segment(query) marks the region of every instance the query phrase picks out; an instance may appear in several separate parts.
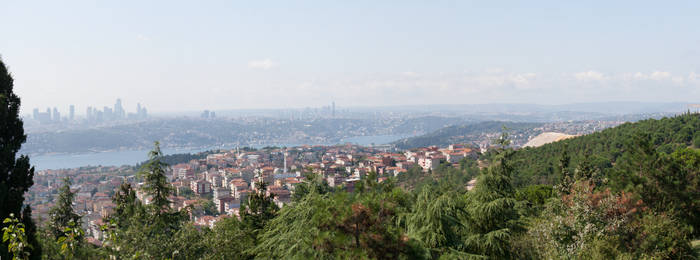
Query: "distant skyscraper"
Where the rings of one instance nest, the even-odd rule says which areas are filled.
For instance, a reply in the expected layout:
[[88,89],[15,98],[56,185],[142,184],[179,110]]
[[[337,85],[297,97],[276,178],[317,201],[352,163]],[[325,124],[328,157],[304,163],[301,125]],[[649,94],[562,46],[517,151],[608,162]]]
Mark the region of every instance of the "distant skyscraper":
[[88,120],[92,120],[94,115],[93,114],[93,108],[90,106],[88,106],[86,112],[86,117]]
[[106,120],[110,120],[114,119],[114,114],[111,108],[104,106],[103,109],[103,119]]
[[148,117],[147,112],[147,110],[145,106],[142,107],[140,103],[137,103],[137,108],[136,117],[139,119],[145,119]]
[[120,119],[124,117],[125,115],[125,111],[123,108],[122,104],[121,99],[117,99],[115,104],[114,107],[114,117]]
[[56,121],[57,122],[61,120],[61,117],[59,112],[58,111],[56,107],[53,108],[53,113],[52,117],[53,121]]
[[47,108],[46,112],[39,112],[39,110],[38,108],[34,108],[33,111],[34,119],[38,121],[42,124],[51,123],[52,119],[52,113],[50,108]]
[[75,107],[74,105],[70,105],[69,110],[69,118],[72,122],[74,120],[75,112]]
[[335,117],[335,103],[333,100],[332,105],[332,117]]

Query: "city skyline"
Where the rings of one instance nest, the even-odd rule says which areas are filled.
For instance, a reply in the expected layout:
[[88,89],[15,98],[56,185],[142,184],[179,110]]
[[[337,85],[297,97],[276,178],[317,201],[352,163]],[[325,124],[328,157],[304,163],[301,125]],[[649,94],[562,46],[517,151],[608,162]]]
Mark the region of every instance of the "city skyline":
[[117,98],[113,106],[114,107],[105,106],[101,107],[97,106],[86,106],[84,112],[85,113],[76,113],[76,106],[72,104],[68,105],[68,109],[64,110],[67,114],[62,114],[60,109],[56,106],[52,107],[46,107],[45,112],[41,112],[41,108],[37,107],[32,109],[31,118],[42,123],[46,123],[66,121],[72,121],[77,119],[76,115],[84,119],[101,121],[103,120],[102,116],[105,116],[104,120],[137,119],[135,118],[144,119],[148,116],[147,108],[140,103],[136,103],[134,112],[128,112],[128,110],[123,107],[121,98]]

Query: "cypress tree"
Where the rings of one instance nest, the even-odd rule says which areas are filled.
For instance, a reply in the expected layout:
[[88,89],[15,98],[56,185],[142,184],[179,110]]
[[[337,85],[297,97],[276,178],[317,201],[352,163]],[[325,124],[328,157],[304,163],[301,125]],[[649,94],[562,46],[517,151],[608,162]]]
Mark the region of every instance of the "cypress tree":
[[[26,219],[21,214],[24,204],[24,194],[33,183],[34,168],[30,166],[29,158],[25,155],[17,156],[22,144],[26,141],[26,136],[24,133],[23,122],[19,117],[20,98],[13,91],[13,79],[2,60],[0,60],[0,206],[0,219],[5,219],[11,214],[23,217],[22,222],[26,224],[32,221],[30,219]],[[4,250],[0,250],[0,258],[5,259],[10,259],[9,254]],[[39,248],[39,244],[32,244],[33,248]],[[2,246],[6,248],[7,244],[2,242]],[[33,251],[30,255],[37,255]],[[32,237],[35,234],[27,234]]]

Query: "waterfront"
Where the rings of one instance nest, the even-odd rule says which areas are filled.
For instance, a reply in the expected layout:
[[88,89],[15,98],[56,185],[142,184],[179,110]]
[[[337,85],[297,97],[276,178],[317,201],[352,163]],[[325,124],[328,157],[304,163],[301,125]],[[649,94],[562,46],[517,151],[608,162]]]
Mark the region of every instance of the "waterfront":
[[[111,166],[134,165],[147,159],[149,150],[122,150],[120,151],[111,151],[91,153],[71,154],[51,154],[31,156],[30,159],[31,163],[37,170],[73,168],[84,166]],[[378,135],[376,136],[360,136],[342,139],[339,143],[345,143],[347,142],[362,145],[373,145],[385,144],[410,136],[408,135]],[[223,148],[228,149],[232,149],[235,147],[222,147],[216,146],[214,147],[184,149],[163,149],[164,154],[193,153]],[[300,145],[302,144],[268,144],[271,146],[284,146],[291,147]],[[268,145],[255,145],[254,147],[259,148]]]

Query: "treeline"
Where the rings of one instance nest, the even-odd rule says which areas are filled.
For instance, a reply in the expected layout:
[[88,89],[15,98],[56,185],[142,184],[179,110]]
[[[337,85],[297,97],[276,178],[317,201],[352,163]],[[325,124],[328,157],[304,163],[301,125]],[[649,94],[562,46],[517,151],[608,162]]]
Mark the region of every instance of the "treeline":
[[544,125],[541,123],[526,123],[512,122],[488,121],[461,125],[455,125],[446,127],[424,135],[402,139],[392,143],[398,148],[403,149],[409,149],[421,147],[435,146],[445,146],[456,143],[471,143],[479,140],[482,135],[486,133],[498,133],[504,126],[508,128],[512,131],[523,131]]
[[[203,151],[205,152],[193,153],[184,153],[165,155],[162,156],[161,161],[169,165],[173,165],[181,163],[187,163],[192,160],[196,160],[205,159],[208,155],[217,153],[215,151]],[[148,163],[148,160],[135,165],[138,168],[145,164]]]
[[688,113],[678,116],[659,119],[648,119],[633,123],[626,123],[619,126],[591,134],[544,145],[536,148],[525,148],[518,151],[513,158],[518,165],[514,178],[517,186],[532,184],[556,184],[562,175],[557,170],[561,155],[566,152],[570,156],[571,163],[567,170],[572,170],[585,159],[589,160],[592,165],[604,175],[611,175],[614,171],[613,166],[621,159],[627,159],[640,143],[644,143],[656,152],[666,154],[670,154],[681,148],[691,147],[700,148],[700,115],[696,113]]
[[696,148],[700,147],[700,113],[687,113],[682,115],[658,120],[652,119],[626,124],[597,133],[550,144],[535,149],[527,148],[516,152],[513,157],[514,163],[519,166],[514,169],[514,184],[518,187],[540,184],[549,186],[554,185],[564,189],[578,176],[585,176],[589,179],[596,179],[586,187],[593,191],[597,190],[606,194],[617,194],[626,201],[635,201],[643,206],[638,208],[654,216],[666,218],[667,223],[675,222],[679,226],[669,232],[677,230],[686,230],[689,236],[700,236],[700,151]]

